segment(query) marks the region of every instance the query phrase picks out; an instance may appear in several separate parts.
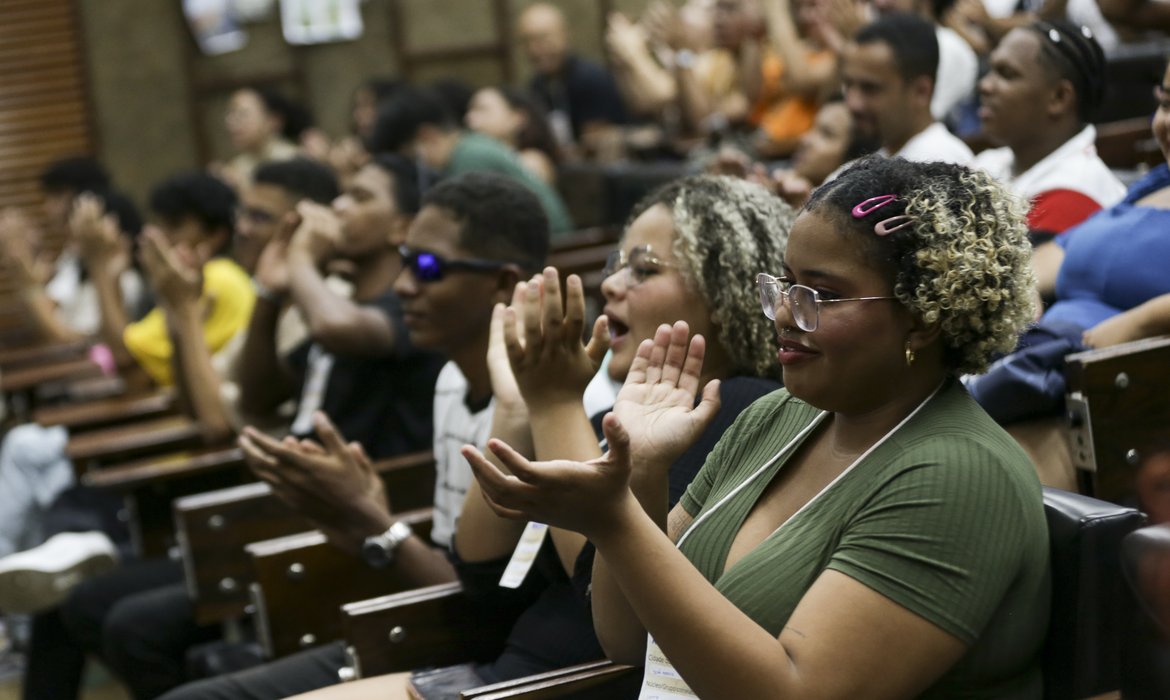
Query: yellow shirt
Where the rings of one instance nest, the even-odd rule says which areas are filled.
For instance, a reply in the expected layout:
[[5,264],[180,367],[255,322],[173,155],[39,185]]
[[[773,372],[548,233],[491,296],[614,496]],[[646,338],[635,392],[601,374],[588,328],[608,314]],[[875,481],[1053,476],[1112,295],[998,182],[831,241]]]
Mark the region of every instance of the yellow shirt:
[[[204,281],[201,303],[207,310],[202,324],[204,339],[210,353],[215,354],[221,349],[239,332],[247,328],[255,301],[255,296],[248,274],[234,261],[224,258],[217,258],[205,264],[203,270]],[[123,338],[125,346],[147,373],[161,386],[173,385],[171,361],[173,349],[167,330],[167,323],[161,307],[156,307],[141,320],[126,326]]]

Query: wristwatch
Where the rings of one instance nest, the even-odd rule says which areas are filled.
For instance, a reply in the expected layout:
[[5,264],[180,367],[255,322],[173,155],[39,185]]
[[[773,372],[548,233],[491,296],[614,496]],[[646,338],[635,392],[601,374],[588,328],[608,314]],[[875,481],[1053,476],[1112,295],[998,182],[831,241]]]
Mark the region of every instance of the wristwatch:
[[406,523],[400,520],[396,522],[384,533],[366,538],[362,548],[362,558],[372,567],[378,569],[387,568],[394,560],[396,551],[399,546],[413,534],[412,528]]

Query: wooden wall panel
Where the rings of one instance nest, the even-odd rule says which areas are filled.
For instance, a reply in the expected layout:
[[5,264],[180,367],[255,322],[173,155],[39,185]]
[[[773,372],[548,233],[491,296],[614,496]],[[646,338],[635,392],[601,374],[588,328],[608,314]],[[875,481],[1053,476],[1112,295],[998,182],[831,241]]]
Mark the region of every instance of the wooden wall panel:
[[[90,125],[86,85],[74,0],[4,0],[0,5],[0,207],[22,206],[39,219],[41,199],[37,179],[47,164],[63,156],[93,154],[94,146]],[[49,241],[49,245],[59,245],[61,241]]]

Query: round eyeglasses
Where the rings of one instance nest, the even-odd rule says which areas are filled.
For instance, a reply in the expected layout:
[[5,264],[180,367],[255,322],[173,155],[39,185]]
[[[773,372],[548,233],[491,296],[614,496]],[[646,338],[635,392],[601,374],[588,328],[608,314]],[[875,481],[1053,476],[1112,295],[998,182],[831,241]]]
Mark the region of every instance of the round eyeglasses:
[[819,304],[857,301],[882,300],[892,300],[898,297],[889,296],[835,299],[820,299],[817,291],[809,287],[789,282],[761,272],[757,277],[761,302],[765,316],[771,320],[775,321],[777,309],[787,301],[796,326],[806,332],[815,331],[819,324]]
[[678,268],[677,264],[663,261],[655,257],[650,245],[636,247],[627,253],[621,250],[615,251],[608,256],[607,262],[602,274],[607,278],[623,270],[625,274],[624,282],[627,288],[637,286],[657,272],[659,267]]

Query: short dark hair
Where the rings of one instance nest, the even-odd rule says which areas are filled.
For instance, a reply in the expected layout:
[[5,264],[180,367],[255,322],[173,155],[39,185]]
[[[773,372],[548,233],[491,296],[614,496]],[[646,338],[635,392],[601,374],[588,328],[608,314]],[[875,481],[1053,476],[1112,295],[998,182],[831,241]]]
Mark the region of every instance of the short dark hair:
[[309,109],[302,103],[292,100],[276,89],[266,86],[248,88],[259,96],[267,111],[280,117],[282,125],[281,134],[285,139],[295,142],[299,140],[303,132],[313,125],[313,118]]
[[177,224],[187,217],[195,217],[208,232],[222,228],[234,234],[234,215],[238,200],[233,190],[219,179],[200,171],[191,171],[172,176],[155,187],[150,196],[150,207],[153,213],[168,224]]
[[391,177],[394,198],[399,212],[408,215],[416,215],[420,207],[420,199],[419,176],[417,168],[413,161],[395,153],[379,153],[373,157],[371,163],[380,168]]
[[134,239],[138,236],[143,226],[143,220],[137,208],[129,197],[117,191],[109,190],[95,194],[103,204],[106,212],[114,215],[118,222],[120,231]]
[[100,192],[110,188],[110,178],[108,172],[96,159],[88,157],[74,157],[56,161],[48,166],[41,176],[40,180],[43,190],[53,193],[70,192],[77,194],[84,192]]
[[1039,35],[1041,44],[1038,60],[1061,79],[1067,79],[1073,86],[1076,93],[1076,110],[1079,121],[1083,123],[1090,121],[1103,100],[1106,80],[1106,60],[1102,48],[1088,28],[1063,20],[1038,21],[1025,27]]
[[423,206],[435,206],[463,225],[459,246],[476,257],[517,262],[529,273],[543,268],[549,251],[549,221],[540,202],[530,190],[510,178],[497,173],[469,173],[443,181],[427,192],[422,201]]
[[428,87],[443,103],[447,111],[457,124],[462,124],[465,118],[476,89],[465,81],[452,77],[438,79],[430,83]]
[[287,192],[290,198],[294,200],[308,199],[321,204],[329,204],[338,196],[339,191],[336,177],[331,169],[313,160],[301,156],[289,160],[271,161],[260,164],[254,172],[253,181],[258,184],[267,184],[279,187]]
[[916,14],[908,13],[892,13],[881,17],[861,29],[853,40],[858,44],[885,43],[890,47],[898,71],[904,82],[910,82],[919,77],[926,76],[935,82],[939,61],[939,47],[934,25]]
[[446,130],[458,129],[458,124],[437,92],[431,89],[404,88],[380,106],[368,149],[372,153],[397,152],[415,139],[420,126],[426,124]]

